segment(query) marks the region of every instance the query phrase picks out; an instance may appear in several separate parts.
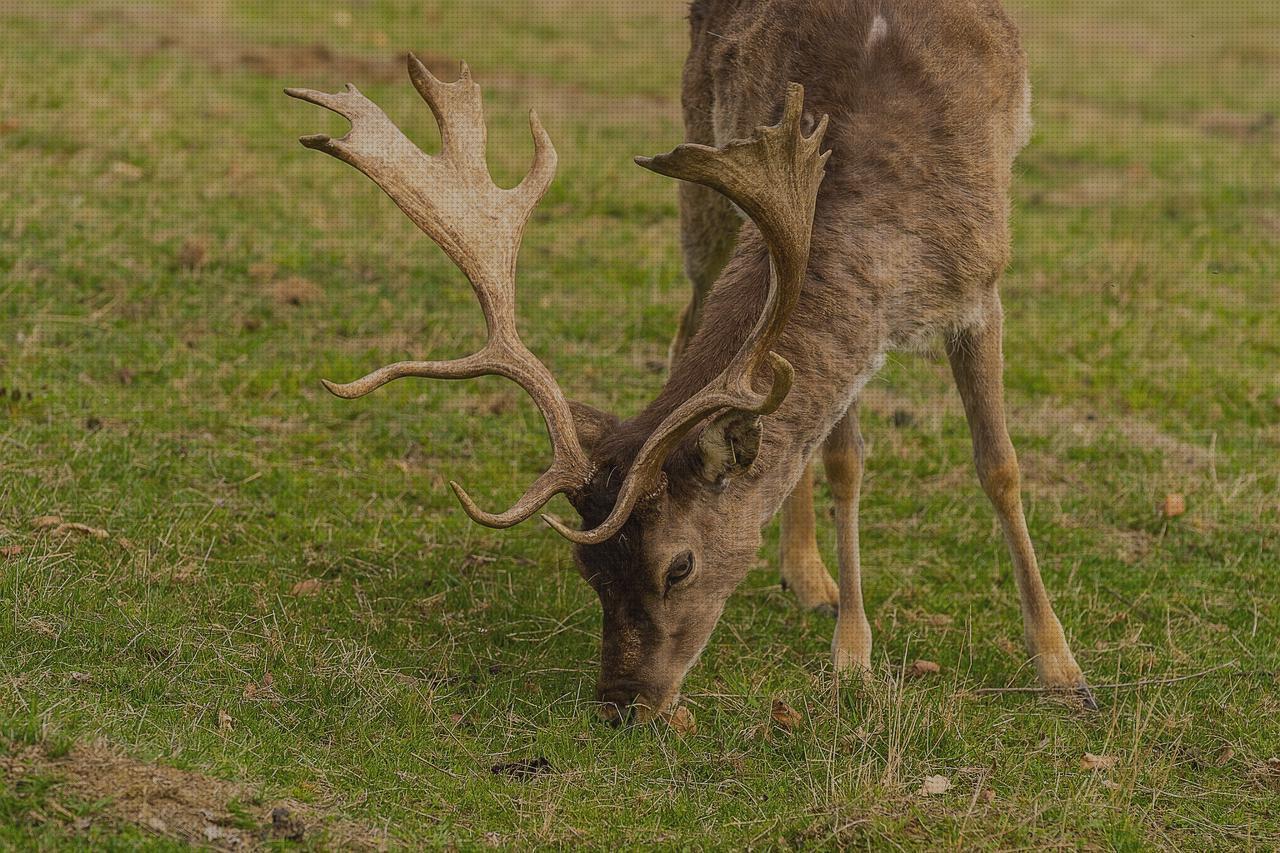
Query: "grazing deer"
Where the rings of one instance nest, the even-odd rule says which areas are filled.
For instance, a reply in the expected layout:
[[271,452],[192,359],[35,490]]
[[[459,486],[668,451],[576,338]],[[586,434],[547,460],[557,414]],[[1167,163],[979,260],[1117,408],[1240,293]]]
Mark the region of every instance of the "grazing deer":
[[[488,176],[481,97],[464,64],[459,81],[444,84],[411,56],[408,73],[440,125],[442,152],[428,157],[353,86],[338,94],[290,89],[287,94],[338,112],[352,123],[346,137],[308,136],[301,143],[344,160],[366,174],[460,267],[472,284],[487,323],[488,340],[478,352],[452,361],[400,362],[328,390],[343,398],[356,398],[402,376],[459,379],[497,373],[523,386],[544,416],[553,450],[552,464],[507,512],[487,513],[456,483],[450,483],[471,519],[501,529],[528,519],[556,494],[565,494],[583,521],[581,530],[546,515],[542,518],[575,546],[576,563],[603,606],[602,670],[597,692],[607,719],[648,719],[672,705],[734,590],[752,566],[766,521],[783,508],[782,575],[806,605],[839,607],[832,650],[836,670],[860,672],[872,667],[870,628],[861,596],[857,520],[863,453],[855,407],[859,392],[893,349],[914,349],[943,336],[971,429],[977,473],[1001,521],[1021,598],[1027,647],[1043,683],[1093,702],[1044,589],[1021,506],[1019,469],[1005,425],[1002,395],[1001,310],[997,284],[1008,257],[1008,197],[1012,161],[1030,134],[1028,75],[1016,32],[995,0],[697,0],[691,9],[692,49],[685,69],[683,99],[688,143],[638,164],[681,181],[682,242],[695,295],[682,320],[669,379],[651,404],[626,421],[571,401],[516,333],[515,266],[524,225],[554,176],[557,154],[535,114],[530,117],[535,150],[531,172],[515,189],[500,189]],[[838,589],[823,566],[814,538],[810,461],[819,447],[835,501],[839,568]]]

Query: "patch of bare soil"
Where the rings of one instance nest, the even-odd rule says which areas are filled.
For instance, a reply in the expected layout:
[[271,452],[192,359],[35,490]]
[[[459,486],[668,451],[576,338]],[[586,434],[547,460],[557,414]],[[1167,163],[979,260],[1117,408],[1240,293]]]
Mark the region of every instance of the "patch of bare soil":
[[[1109,434],[1117,436],[1128,444],[1161,453],[1166,469],[1177,472],[1205,470],[1213,463],[1213,453],[1209,448],[1189,443],[1162,430],[1156,425],[1134,416],[1117,416],[1087,412],[1055,400],[1028,406],[1009,407],[1008,418],[1012,432],[1027,432],[1062,439],[1069,445],[1090,445]],[[859,400],[859,408],[896,421],[900,411],[934,429],[942,415],[964,416],[957,393],[952,393],[920,402],[913,401],[884,386],[872,384],[865,389]],[[1048,463],[1047,456],[1040,461]]]
[[1273,140],[1280,129],[1280,121],[1275,113],[1266,112],[1253,114],[1241,113],[1223,109],[1207,111],[1200,116],[1199,124],[1207,134],[1226,137],[1241,141]]
[[274,282],[271,286],[271,292],[275,300],[279,303],[296,307],[323,301],[324,294],[320,287],[310,280],[300,276],[291,276]]
[[1065,434],[1071,436],[1075,443],[1086,445],[1095,443],[1105,434],[1115,434],[1132,446],[1160,452],[1166,470],[1183,472],[1206,470],[1213,462],[1213,453],[1209,448],[1192,444],[1165,432],[1155,425],[1135,416],[1109,416],[1086,414],[1070,407],[1051,402],[1041,405],[1033,412],[1024,412],[1025,424],[1044,434]]
[[71,832],[84,832],[94,823],[131,824],[154,834],[200,846],[226,850],[254,850],[276,840],[308,841],[336,849],[386,850],[391,840],[386,832],[331,816],[313,806],[290,800],[250,806],[259,801],[248,786],[174,768],[137,761],[101,743],[75,747],[63,757],[51,758],[36,746],[0,758],[0,777],[9,782],[33,773],[62,779],[56,791],[97,806],[91,817],[75,817],[65,812]]

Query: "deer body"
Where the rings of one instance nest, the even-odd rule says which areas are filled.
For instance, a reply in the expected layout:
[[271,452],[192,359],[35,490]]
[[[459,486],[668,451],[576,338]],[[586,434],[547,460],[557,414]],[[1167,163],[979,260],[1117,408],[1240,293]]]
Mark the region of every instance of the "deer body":
[[[554,151],[534,118],[538,153],[529,180],[512,192],[493,189],[483,165],[483,120],[471,78],[443,85],[412,59],[410,73],[440,122],[445,149],[438,159],[413,151],[388,175],[387,151],[400,152],[398,132],[363,95],[289,91],[351,118],[354,131],[342,140],[311,136],[303,142],[352,163],[374,179],[468,274],[486,313],[491,339],[483,351],[454,362],[403,362],[331,391],[356,397],[402,375],[457,378],[500,372],[527,388],[543,411],[556,452],[551,467],[507,513],[485,514],[455,485],[469,515],[486,525],[507,526],[528,517],[557,491],[565,494],[583,519],[582,531],[548,521],[575,544],[575,559],[603,607],[602,668],[598,692],[606,717],[645,719],[670,706],[759,548],[762,525],[783,509],[782,573],[807,605],[839,608],[832,653],[837,669],[862,672],[872,668],[870,629],[861,598],[856,516],[864,454],[856,417],[856,396],[892,350],[916,348],[943,336],[971,426],[978,473],[1005,530],[1022,599],[1027,645],[1044,684],[1088,692],[1044,591],[1021,509],[1017,463],[1005,428],[1001,384],[999,276],[1008,259],[1008,192],[1013,158],[1029,136],[1027,71],[1015,30],[993,0],[695,0],[691,11],[692,47],[683,80],[687,144],[640,165],[686,181],[680,185],[682,244],[694,295],[680,323],[669,380],[649,407],[625,421],[568,400],[514,333],[514,259],[524,221],[554,171]],[[838,589],[822,564],[814,538],[811,458],[821,453],[835,500],[840,581]],[[505,232],[467,238],[469,224],[493,220],[507,192],[513,195]],[[411,188],[460,175],[462,195],[435,201],[449,187]],[[829,121],[830,162],[818,154]]]

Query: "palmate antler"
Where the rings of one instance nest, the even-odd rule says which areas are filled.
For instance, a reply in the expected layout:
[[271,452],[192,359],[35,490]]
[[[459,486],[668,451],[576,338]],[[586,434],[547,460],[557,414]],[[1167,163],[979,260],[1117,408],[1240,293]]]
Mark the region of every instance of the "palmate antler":
[[549,370],[527,349],[516,331],[515,267],[522,234],[530,214],[553,180],[557,159],[553,145],[534,112],[529,113],[536,154],[530,172],[516,188],[502,189],[493,184],[485,159],[486,131],[480,93],[464,63],[459,81],[447,84],[435,78],[415,56],[408,57],[409,76],[435,116],[442,138],[442,154],[429,157],[414,145],[379,108],[348,83],[346,92],[331,94],[302,89],[286,89],[288,95],[330,109],[352,122],[349,134],[337,140],[321,135],[302,137],[301,143],[351,164],[376,182],[415,224],[439,244],[472,283],[489,331],[485,346],[476,353],[453,361],[398,362],[348,384],[324,383],[337,396],[354,399],[406,375],[442,379],[462,379],[495,374],[510,378],[526,390],[541,411],[553,446],[553,463],[509,510],[498,515],[482,511],[456,481],[450,483],[471,519],[490,527],[508,527],[527,519],[556,494],[581,487],[591,476],[591,466],[579,442],[568,402]]
[[[543,518],[566,538],[581,544],[598,544],[620,531],[637,502],[659,482],[667,455],[705,418],[726,408],[763,416],[775,411],[789,392],[793,377],[792,365],[772,350],[798,300],[808,263],[814,208],[829,152],[820,151],[827,124],[825,114],[810,137],[802,133],[803,87],[792,82],[788,87],[782,118],[777,125],[757,128],[754,136],[719,149],[695,144],[683,144],[667,154],[651,158],[636,158],[637,164],[664,175],[713,187],[740,207],[758,227],[769,249],[771,282],[761,317],[723,373],[669,414],[645,441],[627,474],[610,515],[599,526],[585,532],[571,529],[552,517]],[[752,388],[752,379],[765,364],[773,373],[770,390],[761,394]]]
[[[347,385],[324,383],[335,395],[354,399],[402,376],[458,379],[496,373],[514,380],[530,394],[543,415],[553,447],[553,463],[511,508],[502,514],[483,513],[457,483],[450,483],[471,519],[491,527],[507,527],[527,519],[557,493],[574,493],[590,481],[593,470],[575,431],[569,403],[549,371],[522,343],[515,328],[515,265],[524,225],[554,176],[556,152],[534,113],[529,117],[536,147],[533,166],[521,185],[506,191],[493,184],[485,162],[486,131],[479,92],[464,63],[459,81],[442,84],[413,56],[409,58],[409,75],[435,116],[443,138],[440,156],[424,155],[378,108],[349,84],[345,93],[329,94],[299,89],[285,90],[289,95],[327,108],[349,119],[353,129],[342,139],[308,136],[301,143],[348,162],[374,180],[422,230],[434,239],[470,279],[487,322],[488,340],[480,352],[449,362],[397,362]],[[546,515],[543,519],[566,538],[582,544],[602,543],[620,530],[640,498],[659,484],[665,458],[702,420],[725,409],[765,415],[777,409],[791,387],[792,368],[772,350],[798,298],[807,266],[814,205],[827,154],[819,152],[827,118],[806,138],[801,131],[803,88],[791,83],[779,125],[758,128],[755,137],[719,149],[686,144],[661,157],[636,159],[640,165],[662,174],[711,186],[737,204],[757,224],[770,251],[771,283],[762,316],[726,369],[712,382],[672,412],[647,439],[628,472],[609,517],[593,530],[577,531]],[[769,391],[761,393],[752,388],[752,379],[766,363],[773,375]]]

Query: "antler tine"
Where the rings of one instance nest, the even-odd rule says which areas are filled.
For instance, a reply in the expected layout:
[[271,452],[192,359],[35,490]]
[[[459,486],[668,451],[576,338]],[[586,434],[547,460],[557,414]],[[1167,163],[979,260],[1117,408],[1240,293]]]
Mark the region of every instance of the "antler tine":
[[302,89],[285,89],[287,95],[327,108],[351,121],[351,130],[339,140],[320,134],[301,138],[302,144],[341,159],[370,177],[418,227],[434,240],[469,278],[484,315],[488,333],[485,345],[476,353],[451,361],[414,361],[391,364],[348,384],[324,382],[326,388],[341,398],[356,398],[405,376],[461,380],[495,373],[513,380],[528,392],[542,413],[553,448],[553,463],[506,513],[492,514],[481,511],[460,486],[453,486],[466,512],[478,523],[503,528],[527,519],[557,493],[578,488],[590,478],[590,465],[576,434],[569,403],[550,372],[523,344],[516,329],[515,268],[524,226],[554,177],[557,161],[555,149],[535,113],[530,112],[530,127],[534,142],[534,160],[526,178],[516,187],[504,190],[493,183],[484,158],[487,134],[480,91],[464,62],[458,81],[442,83],[413,55],[408,56],[409,77],[435,116],[442,140],[441,154],[430,157],[413,144],[376,105],[349,84],[342,93],[325,93]]
[[[665,175],[710,186],[737,204],[758,225],[770,254],[770,286],[761,317],[724,372],[668,415],[647,439],[628,472],[608,519],[589,531],[574,530],[545,515],[544,520],[566,538],[581,544],[598,544],[619,531],[637,502],[659,484],[666,457],[697,424],[718,410],[733,409],[761,416],[776,411],[790,389],[794,371],[786,360],[772,350],[798,300],[807,266],[816,196],[829,152],[820,151],[827,124],[825,115],[807,138],[802,131],[803,87],[789,84],[782,118],[776,126],[758,128],[751,139],[733,142],[720,149],[691,144],[682,145],[665,155],[635,160],[639,165]],[[767,365],[773,375],[768,392],[757,392],[752,385],[758,370]]]

